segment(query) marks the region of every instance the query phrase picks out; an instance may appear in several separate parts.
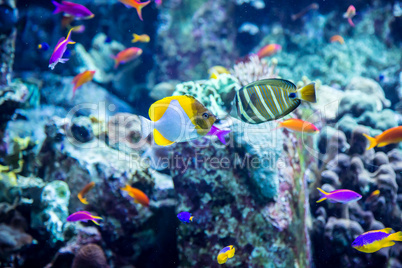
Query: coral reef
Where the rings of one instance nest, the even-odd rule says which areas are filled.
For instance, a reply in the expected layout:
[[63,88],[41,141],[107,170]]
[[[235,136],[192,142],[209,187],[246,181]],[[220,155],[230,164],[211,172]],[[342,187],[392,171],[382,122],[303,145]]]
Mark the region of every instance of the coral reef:
[[72,268],[106,268],[108,267],[105,255],[102,249],[102,248],[95,244],[87,244],[80,248],[80,249],[74,259],[72,266]]

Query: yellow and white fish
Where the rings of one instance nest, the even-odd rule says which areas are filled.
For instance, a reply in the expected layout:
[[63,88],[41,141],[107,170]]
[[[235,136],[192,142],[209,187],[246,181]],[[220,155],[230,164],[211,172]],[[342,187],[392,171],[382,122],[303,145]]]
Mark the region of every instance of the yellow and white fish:
[[192,140],[206,135],[210,130],[216,119],[214,115],[198,101],[194,97],[188,96],[174,96],[164,98],[152,104],[149,110],[149,116],[150,120],[140,116],[141,124],[141,134],[143,138],[147,137],[152,131],[156,145],[163,146],[171,145],[176,142],[180,142]]
[[239,118],[246,123],[257,124],[281,118],[290,113],[300,105],[301,100],[316,103],[315,87],[314,83],[309,84],[299,89],[292,82],[281,79],[266,79],[254,82],[245,86],[235,93],[236,95],[234,101],[234,107],[231,114]]
[[209,76],[210,74],[210,79],[218,79],[219,75],[222,74],[230,74],[230,73],[226,68],[222,66],[217,65],[212,67],[208,70]]

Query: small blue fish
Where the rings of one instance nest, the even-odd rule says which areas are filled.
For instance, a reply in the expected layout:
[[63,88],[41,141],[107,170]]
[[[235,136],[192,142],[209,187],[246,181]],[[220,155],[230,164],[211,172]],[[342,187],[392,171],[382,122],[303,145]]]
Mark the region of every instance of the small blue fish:
[[402,233],[401,231],[391,234],[392,228],[385,228],[385,229],[369,231],[360,235],[356,238],[352,244],[352,247],[362,252],[368,253],[372,253],[386,247],[391,247],[396,243],[393,241],[402,241]]
[[182,212],[177,215],[177,216],[180,221],[186,223],[190,223],[193,219],[193,215],[192,217],[191,213],[187,212]]
[[38,45],[38,47],[39,50],[47,51],[49,48],[50,47],[48,43],[44,42]]

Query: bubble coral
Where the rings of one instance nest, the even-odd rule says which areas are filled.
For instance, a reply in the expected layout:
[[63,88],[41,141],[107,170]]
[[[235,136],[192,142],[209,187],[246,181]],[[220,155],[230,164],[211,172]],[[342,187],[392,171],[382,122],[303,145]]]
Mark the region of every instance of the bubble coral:
[[104,253],[101,247],[95,244],[87,244],[80,248],[74,259],[72,266],[72,268],[106,268],[108,267],[106,258]]

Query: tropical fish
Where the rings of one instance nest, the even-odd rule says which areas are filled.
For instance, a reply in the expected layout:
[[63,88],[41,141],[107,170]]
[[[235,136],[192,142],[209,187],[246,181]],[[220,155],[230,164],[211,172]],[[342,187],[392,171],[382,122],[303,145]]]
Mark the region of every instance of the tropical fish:
[[316,102],[315,89],[315,84],[313,83],[307,85],[299,89],[291,82],[283,79],[267,79],[257,81],[245,86],[236,92],[236,95],[234,101],[234,107],[232,110],[231,115],[236,116],[246,123],[257,124],[281,118],[290,113],[300,105],[301,101]]
[[293,14],[291,17],[292,21],[295,21],[304,16],[308,11],[313,10],[317,10],[319,9],[319,5],[317,3],[313,3],[304,8],[298,13],[297,14]]
[[204,136],[208,133],[215,122],[216,118],[212,113],[193,97],[189,96],[174,96],[164,98],[152,104],[149,110],[149,114],[150,120],[140,116],[141,124],[141,134],[144,139],[152,132],[156,145],[165,146],[173,144],[175,142],[180,142],[192,140]]
[[369,148],[368,146],[366,150],[368,150],[377,146],[379,147],[383,147],[390,144],[402,142],[402,126],[397,126],[399,127],[394,127],[389,129],[378,135],[374,138],[369,136],[368,135],[363,133],[363,135],[367,138],[369,142]]
[[120,52],[115,56],[113,56],[111,57],[115,60],[115,64],[114,68],[116,69],[120,64],[123,64],[133,60],[139,57],[142,53],[143,52],[141,48],[134,47],[130,47]]
[[91,71],[87,70],[75,76],[72,82],[74,85],[73,89],[73,93],[72,98],[74,98],[76,90],[82,86],[84,84],[92,80],[96,71]]
[[118,0],[122,3],[127,7],[132,7],[136,9],[140,20],[143,20],[142,15],[142,9],[150,3],[150,0],[149,0],[145,2],[141,2],[134,0]]
[[146,43],[150,42],[150,37],[146,34],[139,35],[137,34],[133,34],[133,38],[131,42],[133,43],[138,42]]
[[339,42],[340,44],[344,44],[345,42],[342,36],[338,35],[335,35],[331,37],[330,40],[331,43],[335,42]]
[[79,25],[72,28],[75,28],[71,31],[73,32],[78,33],[83,33],[85,30],[86,29],[84,25]]
[[190,223],[193,219],[193,215],[192,217],[191,213],[187,212],[180,212],[177,216],[180,221],[186,223]]
[[57,63],[64,63],[68,61],[70,59],[64,58],[62,58],[65,52],[66,52],[67,46],[69,44],[74,44],[77,42],[72,41],[70,38],[71,33],[74,28],[71,28],[66,38],[62,37],[58,42],[55,48],[49,61],[49,68],[51,68],[53,70]]
[[149,206],[149,199],[145,193],[140,190],[136,188],[131,187],[130,185],[126,184],[127,185],[123,188],[119,188],[123,191],[126,191],[133,199],[134,197],[134,202],[137,203],[141,204],[145,206]]
[[380,192],[380,190],[376,189],[378,190],[373,191],[370,195],[366,200],[366,202],[372,202],[373,199],[375,199],[375,197],[379,196]]
[[38,44],[38,49],[45,51],[47,51],[50,47],[48,43],[44,42],[40,44]]
[[233,245],[229,245],[229,246],[223,248],[219,253],[217,257],[217,260],[219,264],[227,263],[226,262],[229,257],[230,258],[234,257],[235,251],[235,249]]
[[94,14],[88,9],[85,6],[71,2],[66,1],[62,1],[61,4],[55,1],[52,1],[56,8],[53,13],[53,14],[57,14],[58,13],[63,12],[68,15],[73,16],[76,18],[81,19],[90,19],[94,17]]
[[81,221],[85,222],[90,220],[91,221],[98,225],[100,224],[96,221],[103,218],[98,216],[93,216],[90,212],[84,211],[78,211],[68,216],[67,219],[68,222],[72,222]]
[[225,135],[231,132],[230,130],[221,130],[218,128],[214,126],[212,126],[210,130],[207,134],[207,135],[212,136],[214,135],[217,136],[220,141],[225,145],[227,144],[225,140]]
[[317,127],[311,123],[300,119],[296,119],[292,118],[279,123],[278,129],[279,128],[286,128],[294,131],[306,133],[318,133],[319,131]]
[[355,239],[352,244],[352,247],[359,251],[367,253],[372,253],[377,251],[383,248],[388,247],[395,245],[394,241],[402,241],[402,233],[401,231],[391,234],[392,228],[383,228],[385,229],[369,231],[362,234]]
[[317,202],[318,203],[323,201],[327,199],[332,203],[347,203],[360,200],[362,197],[361,195],[351,190],[343,189],[336,190],[329,193],[325,192],[320,188],[316,188],[320,191],[321,197]]
[[267,45],[262,48],[257,52],[257,56],[261,59],[261,58],[268,57],[273,55],[282,49],[281,45],[275,44],[271,44]]
[[220,74],[230,74],[230,73],[225,67],[217,65],[218,66],[214,66],[209,69],[208,72],[210,75],[210,79],[216,79],[218,78]]
[[80,201],[84,204],[86,205],[88,204],[87,199],[83,197],[86,194],[95,186],[95,182],[91,182],[84,186],[84,187],[78,194],[77,196]]
[[343,17],[348,19],[348,23],[353,27],[355,27],[354,23],[353,23],[352,19],[356,14],[356,8],[352,5],[350,5],[347,10],[346,13],[343,14]]

